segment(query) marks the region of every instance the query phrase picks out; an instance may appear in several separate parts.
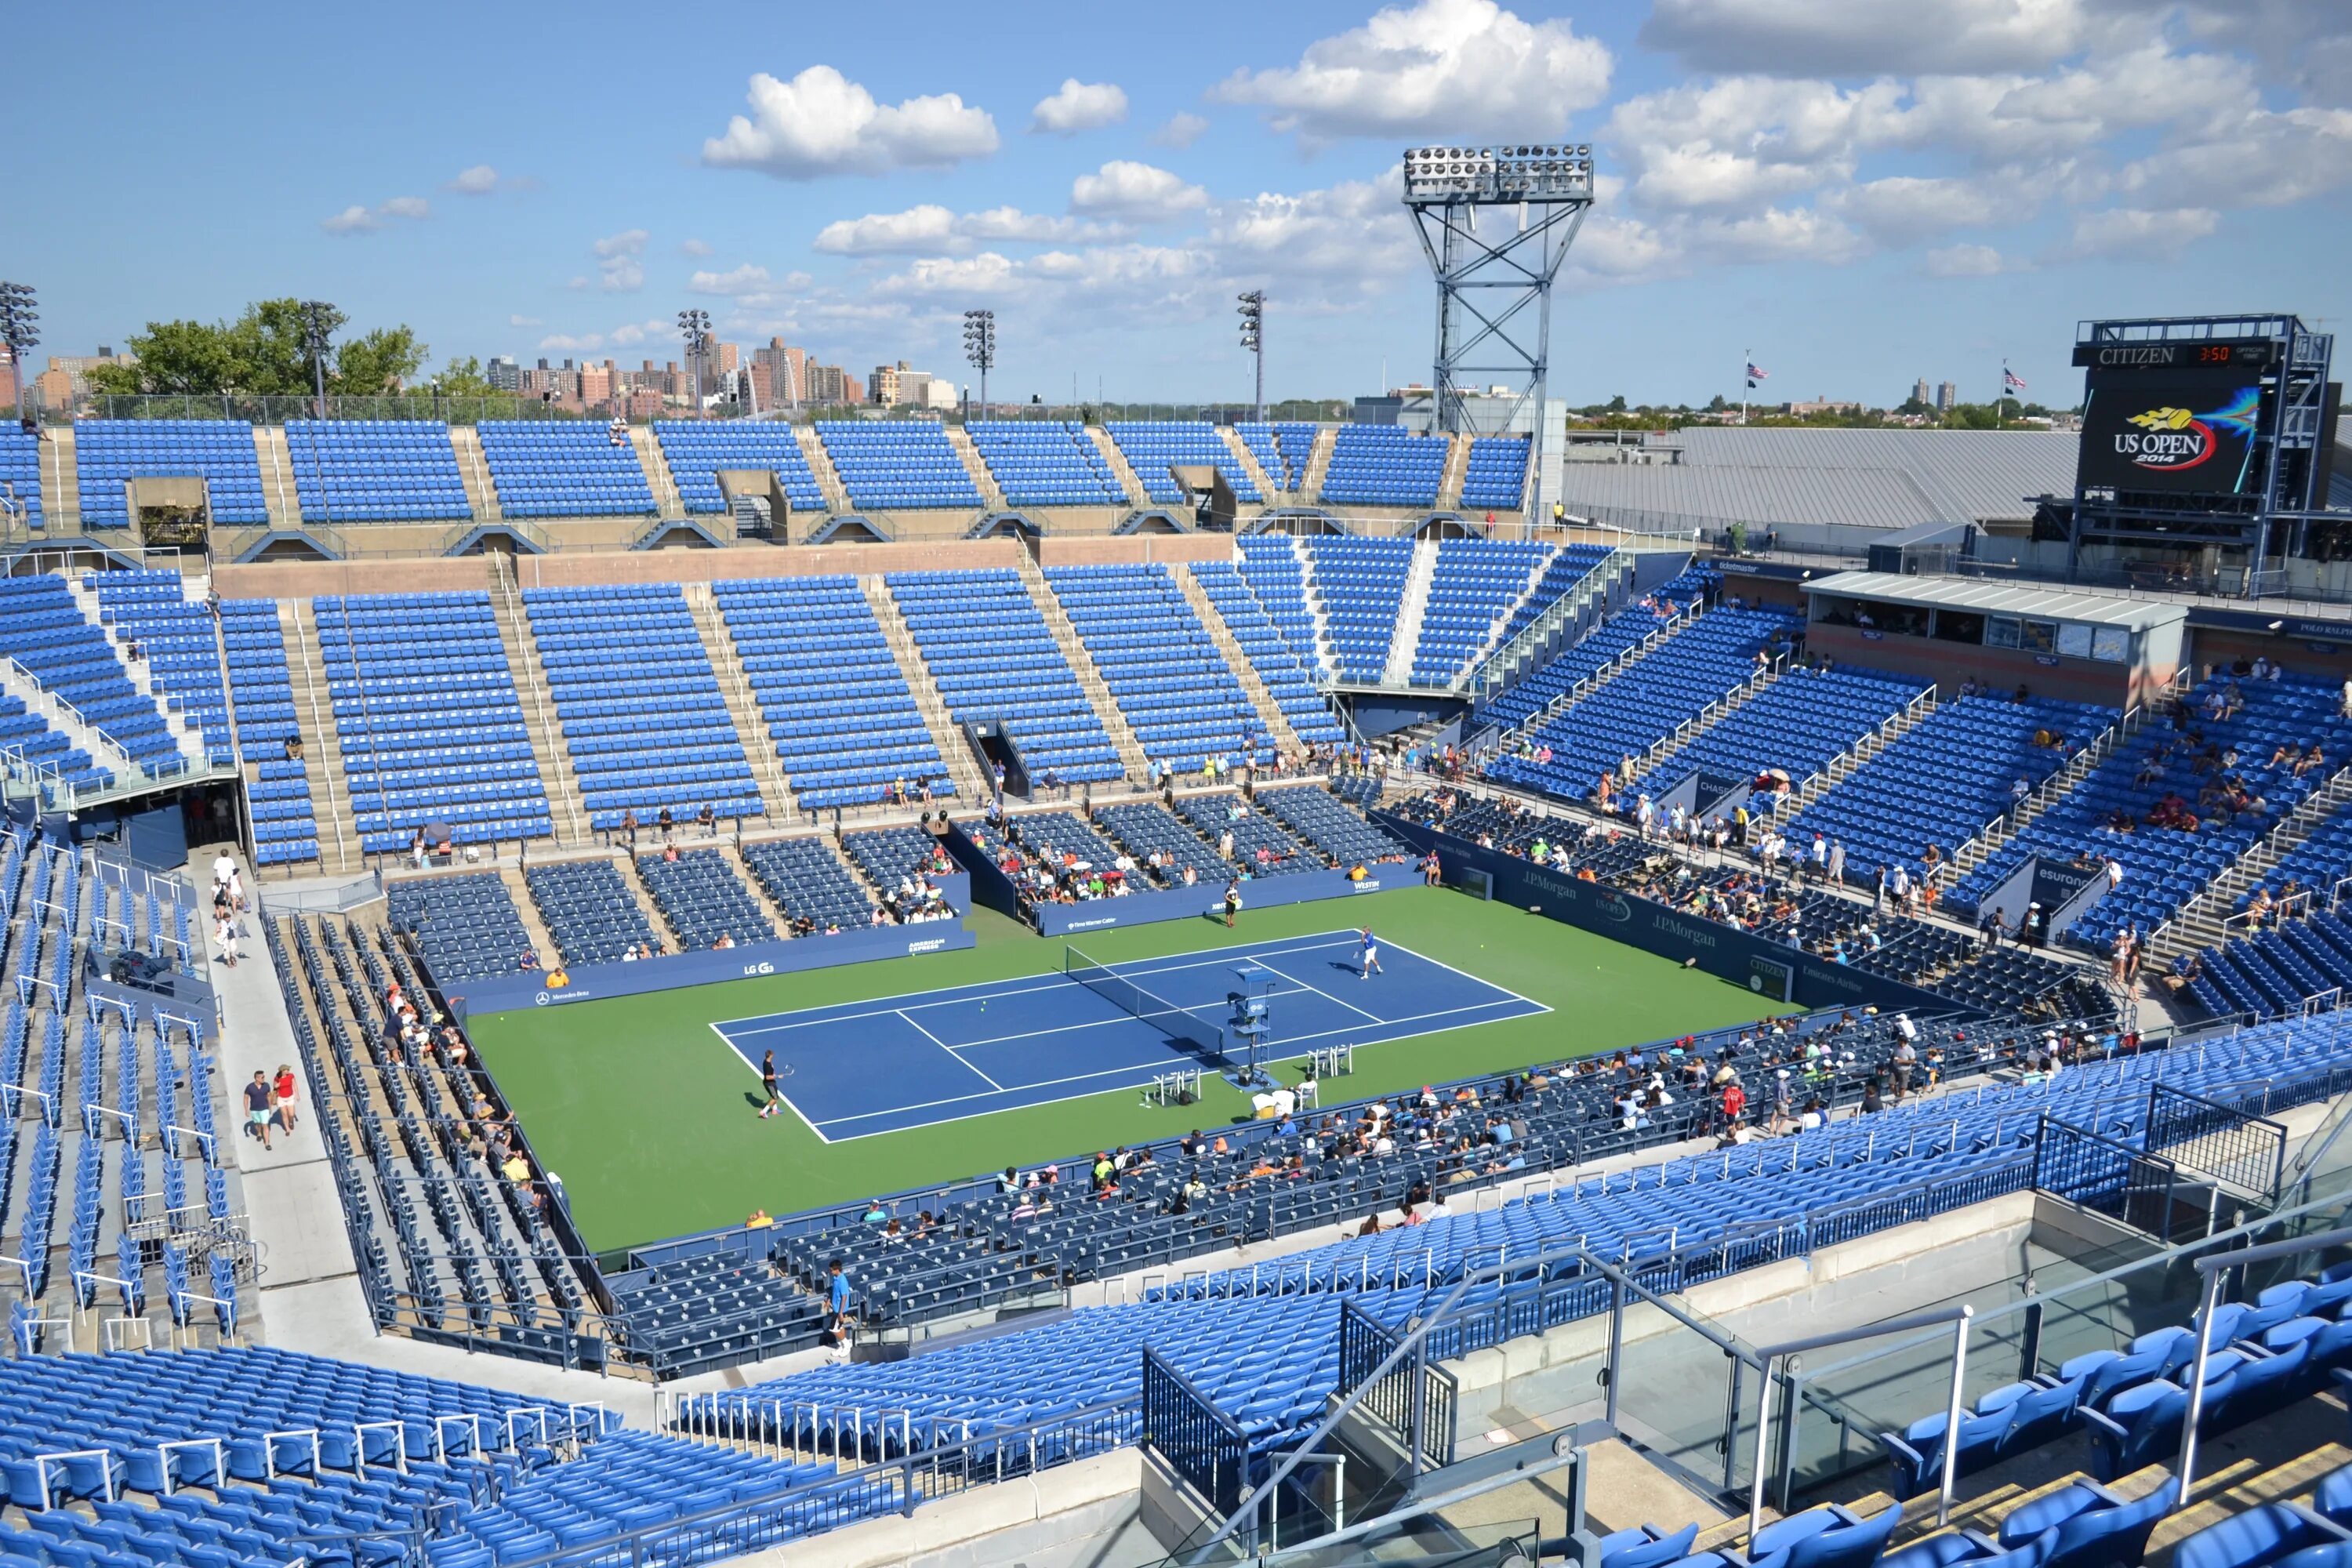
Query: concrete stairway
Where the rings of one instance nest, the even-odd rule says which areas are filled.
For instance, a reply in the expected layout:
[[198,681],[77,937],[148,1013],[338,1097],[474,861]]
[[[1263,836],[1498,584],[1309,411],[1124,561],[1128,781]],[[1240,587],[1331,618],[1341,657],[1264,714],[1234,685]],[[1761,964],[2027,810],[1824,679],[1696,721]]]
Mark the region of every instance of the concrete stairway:
[[300,527],[299,501],[289,444],[281,425],[257,425],[253,427],[266,508],[271,528],[289,530]]
[[1937,711],[1938,705],[1931,690],[1857,743],[1852,750],[1835,757],[1820,772],[1798,783],[1790,804],[1780,814],[1788,817],[1811,805]]
[[1557,552],[1556,547],[1548,547],[1543,555],[1534,563],[1519,593],[1498,613],[1487,632],[1464,666],[1461,674],[1472,671],[1498,650],[1501,637],[1520,607],[1538,588],[1544,574]]
[[1139,476],[1127,460],[1123,453],[1107,431],[1098,426],[1087,426],[1086,431],[1102,455],[1126,493],[1130,506],[1140,509],[1153,505]]
[[1281,486],[1264,468],[1237,432],[1229,426],[1218,426],[1216,429],[1237,461],[1243,472],[1248,475],[1258,487],[1265,505],[1271,506],[1278,504],[1284,493]]
[[2150,937],[2151,956],[2163,963],[2186,952],[2220,945],[2243,930],[2233,931],[2226,924],[2240,898],[2268,879],[2282,860],[2352,798],[2352,766],[2337,770]]
[[685,516],[683,502],[653,431],[649,426],[633,425],[629,426],[631,444],[646,476],[660,516],[667,519]]
[[1178,584],[1258,714],[1267,734],[1285,752],[1303,752],[1306,747],[1201,585],[1188,568],[1178,564],[1171,567]]
[[1327,475],[1336,444],[1337,431],[1334,426],[1318,429],[1302,474],[1299,495],[1304,502],[1319,503],[1321,487]]
[[992,511],[1007,510],[1004,495],[967,432],[960,426],[945,427],[948,439],[982,498],[987,509]]
[[1636,763],[1640,783],[1645,788],[1665,777],[1662,771],[1675,755],[1761,691],[1773,685],[1787,672],[1786,664],[1754,673],[1741,684],[1677,727],[1667,738],[1656,743]]
[[1317,674],[1324,683],[1337,679],[1339,669],[1329,629],[1328,614],[1315,575],[1312,556],[1299,548],[1296,539],[1290,539],[1287,543],[1298,567],[1305,602],[1312,622],[1315,642],[1313,659]]
[[1423,540],[1416,542],[1408,576],[1401,600],[1382,678],[1384,684],[1399,687],[1410,684],[1413,662],[1432,589],[1438,548],[1435,541]]
[[1149,781],[1150,764],[1139,742],[1113,697],[1094,661],[1034,559],[1024,550],[1019,553],[1020,573],[1029,594],[1118,753],[1129,783],[1139,785]]
[[758,703],[709,584],[688,584],[683,590],[714,674],[759,785],[765,816],[779,823],[791,819],[792,798],[781,761]]
[[552,967],[561,958],[561,953],[530,890],[526,875],[513,861],[500,861],[498,873],[518,914],[533,952],[539,955],[542,967]]
[[1529,733],[1544,726],[1569,706],[1591,695],[1644,658],[1688,623],[1690,616],[1679,616],[1660,623],[1659,629],[1620,655],[1591,678],[1558,695],[1518,727],[1517,732]]
[[813,425],[797,425],[793,427],[793,433],[816,479],[829,511],[837,514],[854,510],[838,473],[833,465],[819,435]]
[[321,869],[345,873],[362,869],[365,860],[346,791],[348,781],[339,729],[334,721],[330,693],[323,677],[314,600],[281,601],[282,631],[288,645],[288,660],[298,711],[306,714],[299,726],[306,738],[306,766]]
[[2152,712],[2147,704],[2132,709],[2122,720],[2096,737],[2062,768],[2032,791],[2021,806],[1993,823],[1982,833],[1958,847],[1951,858],[1948,881],[1956,883],[2075,787],[2147,721]]
[[933,684],[919,650],[881,574],[869,573],[858,580],[896,661],[961,799],[974,803],[986,800],[993,792],[993,780],[984,775],[979,763]]
[[43,426],[39,457],[43,516],[46,530],[51,533],[70,534],[80,531],[80,521],[75,432],[70,425]]
[[1451,446],[1442,472],[1436,504],[1442,509],[1459,508],[1473,435],[1458,432],[1450,437]]
[[[751,894],[774,934],[781,938],[789,931],[789,921],[785,911],[776,903],[732,842],[721,837],[717,843],[719,853]],[[709,841],[691,840],[681,836],[681,847],[710,847]]]
[[477,427],[470,426],[451,426],[451,438],[466,495],[477,521],[502,521],[502,513]]
[[497,552],[490,557],[494,580],[490,595],[510,674],[532,745],[557,841],[583,845],[593,842],[579,781],[546,693],[550,684],[517,589],[510,558]]

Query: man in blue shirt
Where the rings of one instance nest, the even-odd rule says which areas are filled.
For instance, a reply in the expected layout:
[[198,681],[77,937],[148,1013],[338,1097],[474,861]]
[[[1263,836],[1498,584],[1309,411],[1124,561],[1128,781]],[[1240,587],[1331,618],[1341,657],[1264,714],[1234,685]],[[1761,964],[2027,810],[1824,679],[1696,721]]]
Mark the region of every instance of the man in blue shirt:
[[1372,973],[1382,972],[1378,957],[1378,940],[1370,928],[1363,928],[1360,932],[1361,951],[1360,979],[1369,979]]
[[836,1257],[828,1265],[829,1279],[827,1298],[828,1314],[824,1331],[828,1342],[846,1352],[849,1338],[848,1319],[852,1289],[844,1270],[844,1261]]

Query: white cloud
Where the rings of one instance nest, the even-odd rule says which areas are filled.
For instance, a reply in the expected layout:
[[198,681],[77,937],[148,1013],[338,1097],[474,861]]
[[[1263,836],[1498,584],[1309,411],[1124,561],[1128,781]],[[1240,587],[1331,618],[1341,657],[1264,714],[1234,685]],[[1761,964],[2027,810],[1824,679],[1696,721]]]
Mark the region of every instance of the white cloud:
[[2301,108],[2279,113],[2258,110],[2204,141],[2167,148],[2122,169],[2117,184],[2124,193],[2181,203],[2209,203],[2218,205],[2286,205],[2317,195],[2352,180],[2352,110]]
[[537,345],[541,350],[572,351],[593,350],[603,347],[605,340],[601,333],[577,334],[551,334],[541,339]]
[[2168,209],[2111,208],[2082,214],[2075,219],[2069,240],[2060,254],[2077,258],[2120,255],[2141,259],[2169,258],[2194,241],[2215,233],[2220,225],[2220,213],[2209,208],[2189,207]]
[[1839,76],[1920,72],[1952,73],[2036,68],[2064,58],[2083,43],[2093,23],[2082,0],[1657,0],[1638,37],[1643,46],[1676,55],[1686,66],[1704,70]]
[[[766,268],[746,262],[724,273],[698,270],[691,275],[688,286],[690,292],[706,295],[730,296],[764,295],[780,286],[780,280],[773,279]],[[781,281],[782,286],[800,286],[807,281],[806,274],[792,273]]]
[[763,72],[751,77],[748,93],[751,114],[731,116],[726,134],[705,141],[701,160],[713,166],[755,168],[779,178],[801,180],[838,174],[878,174],[896,167],[940,167],[993,153],[1000,143],[992,116],[953,93],[910,98],[896,105],[881,105],[864,85],[850,81],[832,66],[815,65],[785,82]]
[[465,195],[487,195],[498,189],[500,182],[498,172],[494,166],[485,163],[471,166],[462,170],[444,185],[445,189]]
[[1297,132],[1310,145],[1347,136],[1552,136],[1563,131],[1573,114],[1602,101],[1614,63],[1606,47],[1576,35],[1565,18],[1530,23],[1489,0],[1419,0],[1381,10],[1361,26],[1309,44],[1296,67],[1258,71],[1238,70],[1211,91],[1215,100],[1265,107],[1276,130]]
[[[1365,289],[1417,267],[1419,248],[1400,212],[1401,170],[1393,167],[1377,181],[1339,183],[1331,187],[1294,194],[1261,193],[1248,199],[1219,204],[1211,214],[1208,237],[1227,268],[1244,276],[1310,279],[1320,284],[1339,282]],[[1299,301],[1285,301],[1287,309],[1297,310]]]
[[1054,94],[1039,101],[1034,108],[1031,131],[1067,135],[1124,122],[1129,113],[1129,100],[1124,91],[1114,83],[1085,83],[1069,77]]
[[1098,243],[1127,238],[1132,231],[1124,224],[1027,213],[1010,205],[960,216],[955,221],[954,231],[958,238],[983,241],[1045,243]]
[[320,227],[330,234],[345,235],[373,231],[383,226],[382,221],[367,206],[353,205],[321,221]]
[[682,254],[696,258],[706,258],[712,254],[713,247],[706,242],[697,237],[689,237],[680,243],[679,248]]
[[539,349],[578,353],[599,350],[610,346],[618,347],[638,345],[662,337],[674,330],[671,323],[657,318],[621,325],[604,332],[568,333],[551,334],[539,341]]
[[1676,87],[1627,100],[1617,106],[1601,135],[1619,163],[1632,173],[1631,194],[1640,205],[1673,209],[1756,207],[1852,175],[1865,127],[1894,110],[1901,90],[1893,83],[1878,83],[1849,93],[1830,82],[1792,82],[1758,77],[1739,77]]
[[656,318],[639,322],[628,323],[614,330],[609,335],[610,342],[616,346],[636,345],[659,337],[674,330],[671,323]]
[[2018,197],[2014,188],[2001,182],[1897,175],[1853,185],[1832,198],[1837,212],[1859,224],[1878,243],[1902,247],[1957,228],[1983,226],[2001,220]]
[[633,228],[596,240],[591,248],[597,260],[600,289],[606,292],[631,292],[642,288],[646,279],[641,259],[650,235],[644,228]]
[[1157,144],[1181,150],[1191,147],[1210,127],[1210,122],[1203,117],[1190,112],[1179,111],[1151,134],[1151,140]]
[[1930,275],[1946,278],[1984,277],[2027,269],[2027,264],[1985,244],[1962,243],[1929,250],[1926,256],[1926,268]]
[[386,216],[411,219],[422,219],[431,215],[427,199],[413,196],[398,196],[383,203],[380,212]]
[[1073,182],[1071,205],[1074,212],[1141,220],[1172,217],[1181,212],[1207,205],[1207,194],[1202,186],[1189,184],[1171,171],[1134,161],[1116,160],[1104,163],[1096,174],[1079,176]]
[[542,325],[542,319],[516,313],[509,315],[509,327],[533,327]]
[[574,276],[567,280],[563,287],[571,290],[583,290],[588,287],[589,280],[583,276]]
[[822,253],[842,255],[919,254],[944,247],[952,237],[955,216],[948,207],[928,203],[898,213],[866,215],[859,218],[838,220],[824,226],[814,239],[814,248]]

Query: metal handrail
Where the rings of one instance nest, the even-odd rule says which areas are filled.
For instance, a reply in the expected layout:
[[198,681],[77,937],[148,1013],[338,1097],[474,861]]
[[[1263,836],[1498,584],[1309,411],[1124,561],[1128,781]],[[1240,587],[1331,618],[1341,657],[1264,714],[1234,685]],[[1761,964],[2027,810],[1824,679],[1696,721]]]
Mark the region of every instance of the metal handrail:
[[2352,1241],[2352,1227],[2342,1227],[2314,1236],[2201,1256],[2192,1265],[2203,1279],[2201,1306],[2193,1321],[2197,1343],[2188,1387],[2188,1403],[2176,1470],[2178,1484],[2175,1507],[2186,1506],[2193,1479],[2198,1428],[2203,1410],[2204,1389],[2211,1345],[2211,1323],[2226,1271]]

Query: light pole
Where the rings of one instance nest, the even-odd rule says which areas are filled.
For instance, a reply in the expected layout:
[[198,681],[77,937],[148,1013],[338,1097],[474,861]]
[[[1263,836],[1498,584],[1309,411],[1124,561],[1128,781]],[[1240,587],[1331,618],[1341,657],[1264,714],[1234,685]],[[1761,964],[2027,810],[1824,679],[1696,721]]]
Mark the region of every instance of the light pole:
[[[313,364],[317,419],[323,422],[326,416],[324,384],[324,366],[336,314],[334,308],[327,302],[312,300],[300,304],[304,347]],[[329,527],[332,527],[331,502],[324,481],[320,431],[311,431],[310,443],[321,516]]]
[[995,361],[996,341],[993,311],[982,310],[971,310],[964,312],[964,343],[968,363],[979,372],[981,380],[980,410],[983,420],[987,416],[986,378]]
[[702,365],[705,341],[710,328],[710,318],[708,312],[698,309],[691,308],[678,311],[677,321],[686,343],[695,416],[698,418],[704,416]]
[[1240,302],[1238,312],[1242,319],[1240,342],[1242,346],[1254,355],[1255,373],[1254,406],[1255,421],[1265,421],[1263,333],[1265,295],[1263,290],[1255,289],[1238,295]]
[[0,280],[0,340],[9,348],[16,387],[16,413],[20,426],[25,419],[25,390],[28,351],[38,342],[37,300],[32,286]]

